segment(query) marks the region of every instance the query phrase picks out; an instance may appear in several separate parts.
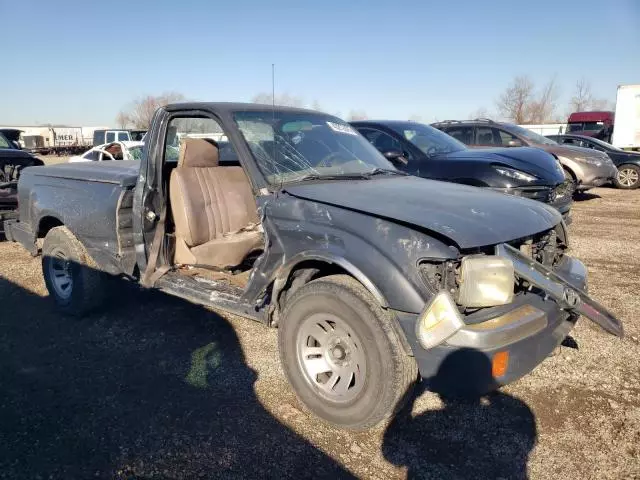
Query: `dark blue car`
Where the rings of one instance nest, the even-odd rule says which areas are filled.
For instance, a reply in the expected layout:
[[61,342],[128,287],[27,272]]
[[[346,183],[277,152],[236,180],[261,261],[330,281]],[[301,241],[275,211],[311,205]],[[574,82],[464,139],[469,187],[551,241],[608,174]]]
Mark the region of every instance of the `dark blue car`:
[[562,167],[554,156],[540,149],[526,147],[486,149],[480,150],[471,149],[456,139],[430,126],[415,122],[405,121],[356,121],[351,124],[400,169],[410,174],[426,178],[488,188],[510,194],[540,201],[552,205],[562,213],[566,223],[570,222],[569,212],[572,204],[572,193],[568,187]]

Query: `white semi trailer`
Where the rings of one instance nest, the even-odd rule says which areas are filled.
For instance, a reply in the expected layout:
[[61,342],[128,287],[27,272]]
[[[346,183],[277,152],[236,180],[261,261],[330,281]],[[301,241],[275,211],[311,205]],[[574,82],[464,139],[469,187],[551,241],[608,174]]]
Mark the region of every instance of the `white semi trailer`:
[[627,150],[640,150],[640,83],[633,85],[621,85],[618,87],[617,94],[614,125],[612,143],[616,147]]

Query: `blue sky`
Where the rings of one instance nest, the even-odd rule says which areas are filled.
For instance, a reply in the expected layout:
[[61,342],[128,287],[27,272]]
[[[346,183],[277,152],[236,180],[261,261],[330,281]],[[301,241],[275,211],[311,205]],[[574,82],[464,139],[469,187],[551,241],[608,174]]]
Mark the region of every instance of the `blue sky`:
[[323,110],[346,117],[352,109],[365,111],[369,117],[405,119],[416,114],[426,121],[449,118],[465,118],[482,106],[492,111],[497,98],[515,75],[527,74],[540,86],[555,75],[559,85],[560,109],[563,113],[578,78],[587,78],[596,96],[614,100],[617,84],[640,82],[640,0],[560,1],[419,1],[412,2],[366,1],[192,0],[143,2],[132,0],[88,1],[0,0],[0,44],[6,47],[0,80],[0,124],[64,123],[74,125],[114,125],[117,112],[136,97],[175,90],[194,100],[225,101],[249,101],[256,93],[271,91],[271,64],[276,63],[276,92],[302,97],[309,105],[316,100]]

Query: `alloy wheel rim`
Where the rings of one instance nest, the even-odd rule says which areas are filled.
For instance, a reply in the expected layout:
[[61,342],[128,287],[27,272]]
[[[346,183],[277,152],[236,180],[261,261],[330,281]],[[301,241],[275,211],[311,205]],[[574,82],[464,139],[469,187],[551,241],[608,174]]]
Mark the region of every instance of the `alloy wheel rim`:
[[366,359],[362,342],[346,322],[337,316],[330,314],[314,314],[307,318],[301,323],[297,337],[297,353],[298,363],[304,374],[304,378],[318,394],[331,401],[340,403],[352,401],[361,391],[365,383],[366,371]]
[[639,181],[640,177],[638,173],[635,169],[627,168],[623,168],[618,173],[618,179],[619,183],[625,186],[630,187],[634,185]]
[[67,255],[59,249],[55,249],[50,253],[49,270],[49,275],[53,282],[51,282],[57,296],[65,300],[71,297],[73,287],[73,278],[71,272],[71,263]]

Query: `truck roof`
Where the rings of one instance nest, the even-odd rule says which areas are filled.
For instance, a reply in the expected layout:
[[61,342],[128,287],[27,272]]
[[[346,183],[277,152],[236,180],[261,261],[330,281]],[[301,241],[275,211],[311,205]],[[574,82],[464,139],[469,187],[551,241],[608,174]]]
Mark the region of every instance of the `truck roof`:
[[[270,104],[263,104],[243,102],[183,102],[179,103],[172,103],[163,108],[169,111],[188,109],[207,109],[227,113],[239,111],[254,111],[263,112],[271,111],[274,107]],[[275,109],[279,111],[315,113],[323,113],[315,110],[296,107],[282,106],[276,104]]]
[[586,122],[609,121],[613,121],[614,117],[614,112],[610,111],[589,111],[585,112],[575,112],[570,114],[568,121],[569,123],[574,122]]

